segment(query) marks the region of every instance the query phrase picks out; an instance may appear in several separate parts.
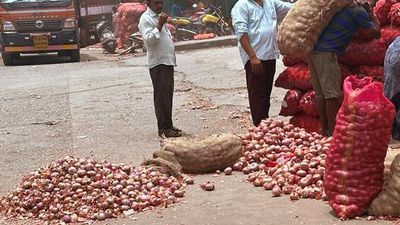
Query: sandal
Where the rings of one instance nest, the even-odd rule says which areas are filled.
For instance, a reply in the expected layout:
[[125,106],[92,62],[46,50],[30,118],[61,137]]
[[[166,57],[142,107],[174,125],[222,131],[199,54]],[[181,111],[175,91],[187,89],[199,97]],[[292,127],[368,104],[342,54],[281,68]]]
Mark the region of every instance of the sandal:
[[159,136],[163,138],[167,138],[180,137],[182,136],[181,132],[178,132],[173,129],[174,128],[172,128],[161,132],[159,132]]

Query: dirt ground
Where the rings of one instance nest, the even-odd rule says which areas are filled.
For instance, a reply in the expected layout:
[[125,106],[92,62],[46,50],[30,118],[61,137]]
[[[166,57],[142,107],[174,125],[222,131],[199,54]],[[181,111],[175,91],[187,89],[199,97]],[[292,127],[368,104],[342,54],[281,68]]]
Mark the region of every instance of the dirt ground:
[[[103,55],[100,50],[84,50],[82,63],[68,63],[54,56],[47,57],[37,56],[23,58],[18,66],[8,67],[0,66],[0,196],[8,193],[16,186],[23,175],[63,156],[70,155],[139,165],[144,158],[150,158],[153,150],[158,149],[160,141],[158,137],[152,99],[152,87],[144,56],[131,56],[120,58]],[[346,224],[362,225],[389,224],[393,222],[360,220],[340,221],[334,216],[326,202],[314,200],[301,200],[293,203],[286,197],[272,198],[270,193],[244,182],[246,175],[236,173],[232,176],[222,176],[204,175],[195,177],[196,185],[187,188],[185,198],[178,204],[170,208],[145,212],[102,222],[96,222],[97,225],[114,224],[196,225],[271,224],[307,224],[311,225],[328,224]],[[248,123],[247,95],[243,68],[236,48],[230,47],[177,53],[178,66],[176,70],[174,108],[174,124],[192,136],[204,136],[216,133],[229,132],[243,133]],[[272,101],[271,116],[277,116],[285,90],[274,87]],[[216,182],[216,192],[202,192],[198,185],[207,179]],[[32,221],[13,222],[0,220],[0,224],[33,224]],[[283,70],[283,65],[278,63],[278,72]]]

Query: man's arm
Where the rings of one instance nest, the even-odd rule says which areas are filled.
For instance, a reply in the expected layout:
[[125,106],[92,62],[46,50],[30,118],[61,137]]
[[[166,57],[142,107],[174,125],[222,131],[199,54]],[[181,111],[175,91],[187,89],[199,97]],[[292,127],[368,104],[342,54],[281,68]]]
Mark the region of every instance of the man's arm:
[[148,18],[142,18],[142,19],[139,24],[139,31],[142,35],[145,43],[149,46],[154,45],[160,38],[160,33],[167,19],[167,15],[165,14],[161,14],[159,20],[158,24],[154,27],[151,22],[146,19]]
[[365,20],[363,20],[362,16],[359,20],[359,24],[361,27],[361,29],[363,29],[372,34],[373,34],[374,38],[380,38],[380,25],[378,20],[375,15],[372,11],[371,5],[367,2],[366,2],[362,5],[368,15],[367,21]]
[[280,20],[284,18],[287,14],[291,8],[292,7],[292,3],[286,2],[284,2],[280,0],[273,0],[274,5],[276,10],[277,15]]
[[251,67],[254,74],[260,74],[262,73],[262,69],[261,62],[257,57],[253,49],[250,44],[249,36],[248,35],[249,30],[248,27],[248,17],[247,13],[241,6],[237,5],[235,5],[235,6],[232,10],[231,16],[232,18],[232,22],[235,32],[240,43],[242,47],[248,56],[249,56],[250,60]]

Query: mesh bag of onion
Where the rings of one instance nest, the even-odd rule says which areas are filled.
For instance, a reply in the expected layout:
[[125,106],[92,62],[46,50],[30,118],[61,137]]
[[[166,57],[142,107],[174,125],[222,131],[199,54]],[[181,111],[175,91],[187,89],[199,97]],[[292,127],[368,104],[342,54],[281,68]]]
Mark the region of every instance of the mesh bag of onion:
[[387,48],[384,39],[378,39],[370,41],[354,41],[347,47],[346,52],[338,57],[339,62],[349,66],[353,66],[368,65],[372,66],[383,65],[385,54]]
[[381,29],[381,34],[382,38],[384,41],[386,46],[389,46],[399,35],[400,37],[400,27],[392,26],[387,26],[382,28]]
[[375,198],[368,209],[368,213],[371,215],[380,216],[382,215],[387,216],[400,216],[400,209],[399,211],[400,205],[400,155],[397,155],[393,161],[390,168],[390,172],[387,178],[387,180],[383,187],[383,189],[376,199]]
[[291,116],[297,114],[301,112],[301,110],[299,107],[301,97],[302,99],[303,92],[300,91],[300,90],[292,89],[294,90],[289,90],[286,94],[283,101],[282,100],[281,109],[279,115],[284,116]]
[[312,90],[310,91],[309,91],[301,98],[299,108],[308,115],[316,117],[318,117],[318,112],[317,108],[316,95],[314,91]]
[[373,11],[379,21],[379,22],[381,26],[389,24],[390,22],[389,14],[392,6],[394,4],[398,1],[395,0],[379,0],[373,9]]
[[222,170],[232,165],[241,157],[243,148],[240,137],[230,133],[226,134],[214,135],[202,139],[186,138],[187,137],[182,138],[166,139],[163,148],[159,151],[154,152],[153,157],[156,158],[160,158],[178,165],[185,173],[200,174],[210,172],[214,172],[217,170]]
[[313,132],[322,133],[321,123],[320,122],[318,118],[318,117],[311,116],[304,113],[302,113],[300,114],[295,115],[290,119],[290,123],[297,127],[303,128],[308,132]]
[[329,200],[329,203],[337,215],[341,218],[352,218],[361,214],[365,211],[371,202],[381,190],[383,177],[384,161],[390,138],[393,119],[395,114],[395,110],[393,104],[383,95],[382,88],[382,83],[375,81],[371,77],[367,77],[360,79],[354,76],[349,76],[344,83],[344,100],[338,114],[332,143],[326,159],[326,172],[324,178],[324,188]]
[[287,68],[280,74],[276,80],[275,85],[277,87],[281,87],[287,89],[295,89],[308,90],[312,89],[311,79],[310,77],[310,73],[307,65],[303,64],[298,64],[298,65],[291,67]]
[[400,3],[395,3],[397,4],[394,4],[391,8],[389,15],[390,20],[392,25],[399,26],[400,26]]

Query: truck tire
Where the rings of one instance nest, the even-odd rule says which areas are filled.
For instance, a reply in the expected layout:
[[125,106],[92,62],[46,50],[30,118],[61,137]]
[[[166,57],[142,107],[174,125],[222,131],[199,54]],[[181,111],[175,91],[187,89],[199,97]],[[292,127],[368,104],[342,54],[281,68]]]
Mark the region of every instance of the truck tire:
[[4,53],[0,54],[2,55],[3,62],[5,66],[9,66],[13,65],[13,55],[9,53]]
[[80,50],[78,49],[79,50],[74,50],[70,51],[70,56],[71,62],[80,62]]

